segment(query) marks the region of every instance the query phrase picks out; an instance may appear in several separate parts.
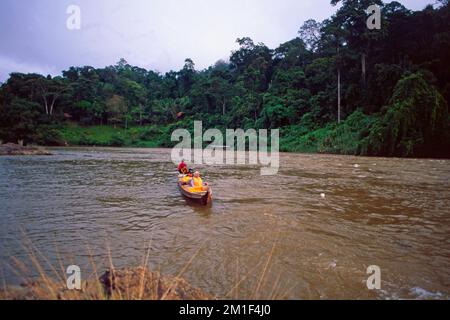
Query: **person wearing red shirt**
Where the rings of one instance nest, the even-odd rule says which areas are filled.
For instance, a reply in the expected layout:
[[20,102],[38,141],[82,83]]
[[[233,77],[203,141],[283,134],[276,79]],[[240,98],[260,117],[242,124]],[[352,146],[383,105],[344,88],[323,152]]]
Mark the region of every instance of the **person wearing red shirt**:
[[179,173],[183,174],[187,174],[188,173],[188,169],[186,164],[185,164],[184,160],[182,160],[178,167],[178,169]]

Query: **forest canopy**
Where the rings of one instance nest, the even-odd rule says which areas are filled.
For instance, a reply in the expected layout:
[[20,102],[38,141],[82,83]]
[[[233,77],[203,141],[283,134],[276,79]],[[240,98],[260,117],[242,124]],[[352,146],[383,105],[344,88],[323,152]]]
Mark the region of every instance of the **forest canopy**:
[[[284,151],[317,152],[363,155],[425,157],[450,157],[449,111],[450,91],[450,6],[445,0],[434,6],[430,5],[421,11],[410,11],[398,2],[384,3],[378,0],[333,0],[332,4],[342,4],[333,16],[323,21],[308,20],[299,26],[298,37],[272,49],[247,37],[236,39],[240,48],[232,52],[229,61],[219,61],[205,70],[197,70],[193,59],[187,58],[182,69],[163,74],[131,65],[123,58],[114,66],[95,68],[89,66],[71,67],[55,77],[36,74],[13,73],[0,88],[0,138],[3,142],[23,140],[28,144],[62,145],[67,144],[116,146],[171,147],[170,133],[178,127],[191,128],[194,120],[202,120],[204,128],[243,128],[281,128],[280,148]],[[367,8],[374,3],[381,7],[382,21],[380,30],[367,28]]]

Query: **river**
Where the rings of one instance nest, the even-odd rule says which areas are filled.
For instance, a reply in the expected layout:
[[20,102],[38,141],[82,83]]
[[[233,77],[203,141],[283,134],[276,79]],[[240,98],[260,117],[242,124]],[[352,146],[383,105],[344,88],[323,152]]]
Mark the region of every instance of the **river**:
[[[297,154],[281,154],[279,174],[274,176],[261,176],[257,166],[210,166],[198,167],[213,187],[214,203],[210,208],[186,202],[177,190],[175,169],[170,160],[170,149],[58,148],[52,150],[54,156],[0,157],[0,283],[18,284],[21,280],[16,268],[11,268],[13,256],[25,262],[30,270],[26,277],[34,275],[29,259],[30,242],[39,255],[44,269],[51,276],[52,267],[61,270],[72,264],[80,265],[83,276],[88,277],[92,269],[92,260],[99,270],[108,267],[110,255],[115,267],[140,265],[148,253],[150,267],[168,275],[181,275],[193,285],[221,298],[350,299],[450,299],[450,161]],[[366,283],[368,266],[379,266],[381,273],[381,290],[369,290]]]

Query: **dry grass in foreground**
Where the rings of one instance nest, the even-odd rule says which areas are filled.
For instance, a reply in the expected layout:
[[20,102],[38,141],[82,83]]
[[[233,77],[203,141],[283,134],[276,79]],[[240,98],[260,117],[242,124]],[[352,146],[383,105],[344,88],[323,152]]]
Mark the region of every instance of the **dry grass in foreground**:
[[[177,276],[172,277],[162,275],[158,272],[153,272],[149,269],[148,264],[150,253],[150,244],[140,267],[116,269],[112,262],[110,250],[108,248],[109,268],[99,276],[97,267],[91,254],[89,254],[93,272],[89,280],[83,281],[80,290],[68,290],[66,274],[59,256],[59,270],[43,255],[36,248],[30,240],[24,246],[27,252],[33,268],[40,274],[37,279],[29,279],[30,270],[26,264],[17,259],[13,258],[12,270],[24,281],[20,287],[11,287],[4,284],[3,289],[0,289],[0,300],[7,300],[199,300],[230,299],[254,299],[275,300],[286,299],[293,288],[289,290],[282,290],[280,273],[275,282],[268,283],[268,276],[276,245],[275,241],[266,261],[261,261],[245,275],[237,275],[235,284],[225,296],[219,297],[209,294],[198,288],[194,287],[181,277],[201,250],[203,246],[196,252],[182,269]],[[250,279],[256,279],[253,292],[250,296],[240,297],[239,290],[243,283]],[[50,277],[44,269],[51,270],[52,275]],[[258,268],[263,268],[259,273]],[[43,263],[48,267],[44,268]]]
[[191,285],[181,278],[169,277],[162,276],[159,272],[152,272],[144,267],[138,267],[136,268],[127,268],[116,270],[108,270],[98,279],[89,280],[82,283],[82,290],[68,290],[65,282],[57,281],[47,278],[29,282],[24,284],[19,288],[8,288],[0,292],[0,299],[15,300],[209,300],[214,299],[214,297]]

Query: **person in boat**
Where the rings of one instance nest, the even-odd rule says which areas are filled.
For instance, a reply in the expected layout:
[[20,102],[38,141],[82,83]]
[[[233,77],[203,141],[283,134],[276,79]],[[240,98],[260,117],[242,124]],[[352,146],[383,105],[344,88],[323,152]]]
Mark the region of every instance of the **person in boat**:
[[191,181],[193,177],[193,174],[191,170],[187,173],[187,174],[180,179],[183,186],[184,185],[190,185]]
[[181,174],[185,174],[189,173],[188,167],[187,166],[183,159],[179,165],[178,168],[179,173]]
[[190,187],[190,192],[199,192],[208,191],[209,189],[209,187],[207,183],[203,183],[203,181],[200,175],[200,171],[196,171],[193,176],[193,177],[190,182],[191,188]]

